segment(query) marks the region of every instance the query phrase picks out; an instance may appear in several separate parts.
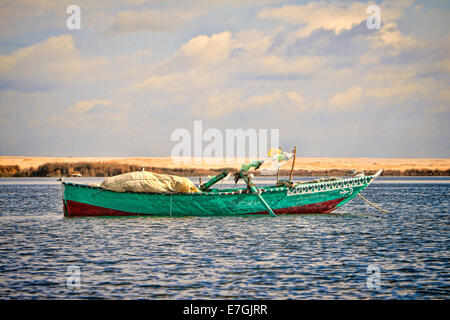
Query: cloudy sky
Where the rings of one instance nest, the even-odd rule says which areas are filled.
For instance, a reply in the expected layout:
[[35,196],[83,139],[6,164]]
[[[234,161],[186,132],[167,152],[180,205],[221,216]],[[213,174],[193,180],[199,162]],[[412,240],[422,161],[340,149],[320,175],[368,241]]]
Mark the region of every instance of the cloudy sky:
[[[379,2],[325,1],[261,1],[255,0],[153,1],[137,0],[105,2],[101,1],[0,0],[0,155],[57,156],[169,156],[174,143],[169,137],[176,128],[193,129],[193,120],[203,120],[203,128],[280,129],[280,142],[283,147],[297,146],[301,157],[399,157],[450,158],[450,6],[448,1],[387,0]],[[81,9],[81,30],[70,30],[66,27],[67,7],[76,3]],[[382,29],[368,29],[366,21],[369,15],[366,11],[369,4],[378,4],[381,10]]]

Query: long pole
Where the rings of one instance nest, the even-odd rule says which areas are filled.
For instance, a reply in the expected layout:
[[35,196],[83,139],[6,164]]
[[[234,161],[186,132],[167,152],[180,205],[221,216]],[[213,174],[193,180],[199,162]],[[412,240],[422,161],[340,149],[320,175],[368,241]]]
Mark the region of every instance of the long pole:
[[276,217],[276,215],[271,208],[263,198],[259,192],[255,194],[259,197],[259,198],[261,202],[267,209],[269,213],[272,217]]
[[266,201],[265,201],[261,195],[259,190],[258,189],[251,181],[251,177],[247,176],[243,176],[245,177],[243,178],[247,185],[249,190],[257,196],[261,202],[267,209],[269,213],[272,217],[276,217],[277,216],[273,211]]
[[296,158],[296,152],[297,150],[295,145],[293,152],[294,154],[293,161],[292,165],[289,179],[289,183],[291,183],[293,172],[295,164]]

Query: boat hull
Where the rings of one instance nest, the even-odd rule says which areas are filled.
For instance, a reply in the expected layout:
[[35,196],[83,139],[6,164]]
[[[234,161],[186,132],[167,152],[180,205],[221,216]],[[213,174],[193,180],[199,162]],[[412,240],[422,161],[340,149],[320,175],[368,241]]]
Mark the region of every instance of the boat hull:
[[[140,213],[123,211],[102,207],[92,205],[69,200],[63,202],[64,210],[66,216],[77,217],[102,217],[108,216],[112,217],[125,216],[142,216],[163,215],[165,214]],[[329,213],[336,209],[337,206],[344,198],[332,200],[317,203],[304,205],[278,209],[274,209],[274,211],[277,215],[292,214],[302,214],[325,213]],[[243,214],[267,214],[267,211],[256,212],[242,213]],[[214,215],[220,215],[219,213]]]
[[[256,193],[250,193],[246,189],[224,190],[191,194],[162,194],[119,192],[114,192],[95,187],[71,183],[63,181],[63,197],[64,215],[68,217],[132,216],[219,216],[259,214],[269,214]],[[260,188],[260,194],[277,215],[292,214],[330,213],[352,199],[372,182],[377,175],[358,178],[341,179],[333,181],[300,184],[294,188],[282,187],[268,187]]]

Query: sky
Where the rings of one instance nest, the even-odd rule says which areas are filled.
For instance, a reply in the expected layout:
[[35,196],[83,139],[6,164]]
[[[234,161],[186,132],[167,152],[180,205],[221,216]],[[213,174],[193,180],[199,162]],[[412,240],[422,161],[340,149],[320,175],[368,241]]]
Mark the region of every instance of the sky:
[[[170,135],[178,128],[193,130],[194,120],[202,121],[203,129],[280,129],[280,145],[286,148],[297,146],[299,156],[310,157],[439,158],[450,158],[450,5],[448,1],[387,0],[375,2],[355,1],[253,1],[249,0],[159,1],[133,0],[124,1],[0,0],[0,155],[41,156],[169,156],[174,145]],[[81,8],[80,29],[67,29],[67,7],[74,4]],[[374,4],[380,7],[381,29],[369,29],[367,7]]]

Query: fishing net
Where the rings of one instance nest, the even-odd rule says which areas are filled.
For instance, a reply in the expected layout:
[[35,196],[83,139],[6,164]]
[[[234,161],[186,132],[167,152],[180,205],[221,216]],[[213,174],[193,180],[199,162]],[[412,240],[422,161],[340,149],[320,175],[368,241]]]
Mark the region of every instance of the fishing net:
[[264,161],[264,164],[260,171],[261,175],[272,175],[276,174],[281,167],[294,156],[294,154],[290,152],[284,152],[283,153],[281,149],[273,148],[269,150],[268,155],[268,159]]

